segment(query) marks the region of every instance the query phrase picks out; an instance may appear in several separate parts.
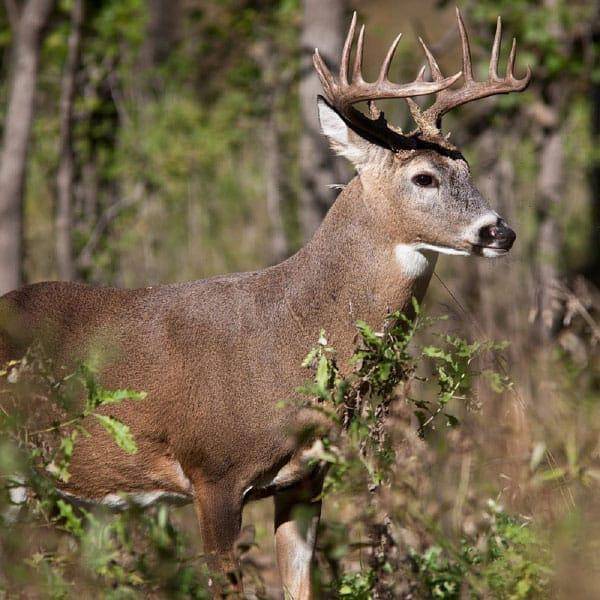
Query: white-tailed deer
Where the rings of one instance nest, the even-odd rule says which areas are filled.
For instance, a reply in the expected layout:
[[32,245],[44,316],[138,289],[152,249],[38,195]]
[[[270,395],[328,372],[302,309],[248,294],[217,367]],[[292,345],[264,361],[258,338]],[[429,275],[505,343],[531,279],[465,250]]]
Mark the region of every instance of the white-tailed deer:
[[[361,73],[364,27],[360,31],[351,75],[350,55],[355,36],[356,14],[346,39],[338,77],[333,76],[316,50],[313,58],[326,96],[317,100],[321,127],[335,150],[352,161],[358,173],[342,191],[312,240],[292,257],[278,265],[252,273],[233,274],[195,282],[130,290],[96,288],[74,283],[51,282],[27,286],[3,296],[0,306],[4,318],[0,340],[0,360],[19,357],[33,341],[41,340],[58,364],[70,365],[101,349],[106,351],[100,380],[106,388],[126,388],[147,391],[147,399],[103,408],[132,427],[140,451],[126,456],[95,421],[88,424],[92,437],[78,439],[70,467],[72,477],[62,490],[73,497],[113,505],[123,504],[122,492],[142,505],[165,495],[196,503],[205,551],[216,555],[222,569],[231,568],[233,546],[239,531],[243,504],[254,498],[274,495],[277,556],[282,584],[292,599],[311,597],[310,568],[320,507],[317,500],[324,472],[309,459],[313,442],[297,434],[320,425],[314,411],[279,402],[294,397],[296,388],[308,378],[300,364],[324,328],[342,363],[352,354],[357,318],[380,327],[390,310],[407,309],[413,296],[420,300],[426,291],[438,253],[493,257],[509,252],[516,235],[488,205],[471,182],[468,162],[440,131],[441,117],[452,108],[483,97],[526,89],[531,73],[519,80],[514,77],[515,48],[514,41],[504,78],[497,73],[501,28],[499,19],[487,79],[481,83],[473,78],[467,33],[458,13],[463,71],[445,78],[428,48],[423,43],[432,81],[425,81],[424,68],[412,83],[390,83],[388,72],[399,37],[392,44],[375,83],[364,82]],[[353,107],[357,102],[405,97],[418,128],[408,135],[393,129],[371,103],[370,118]],[[434,104],[423,112],[411,98],[431,93],[437,94]],[[313,512],[308,525],[294,517],[302,505]],[[465,83],[455,90],[450,88],[462,75]]]

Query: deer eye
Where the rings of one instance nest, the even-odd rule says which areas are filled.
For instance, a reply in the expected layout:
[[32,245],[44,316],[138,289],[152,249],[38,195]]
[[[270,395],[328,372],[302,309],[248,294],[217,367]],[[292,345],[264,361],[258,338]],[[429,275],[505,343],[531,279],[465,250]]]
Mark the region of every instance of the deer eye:
[[416,185],[420,187],[438,187],[438,183],[435,177],[428,173],[419,173],[412,178],[412,182]]

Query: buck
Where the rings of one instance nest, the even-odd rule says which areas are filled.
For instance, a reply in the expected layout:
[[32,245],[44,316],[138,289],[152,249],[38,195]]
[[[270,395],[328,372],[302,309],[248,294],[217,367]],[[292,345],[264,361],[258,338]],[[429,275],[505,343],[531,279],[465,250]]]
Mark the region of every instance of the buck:
[[[478,82],[473,75],[468,37],[460,13],[456,11],[462,50],[462,71],[445,78],[428,47],[421,40],[431,76],[426,79],[424,66],[412,83],[392,83],[387,76],[400,36],[391,45],[375,83],[366,83],[361,73],[365,26],[360,29],[351,74],[350,55],[355,41],[356,14],[352,20],[343,50],[338,76],[333,75],[316,49],[313,60],[325,94],[317,100],[321,128],[335,151],[351,160],[358,174],[344,187],[313,238],[293,256],[278,265],[250,273],[232,274],[200,281],[130,290],[92,287],[76,283],[48,282],[23,287],[2,297],[0,307],[5,318],[0,341],[0,360],[18,357],[34,342],[40,339],[57,364],[70,365],[100,348],[107,349],[100,377],[104,387],[144,390],[148,395],[143,402],[128,401],[102,409],[130,426],[140,451],[126,456],[95,421],[87,424],[92,437],[78,439],[70,465],[71,479],[61,490],[67,497],[119,507],[129,501],[145,505],[164,497],[195,503],[205,551],[225,573],[235,569],[234,547],[244,505],[252,499],[274,496],[276,554],[283,588],[291,599],[311,598],[311,563],[320,511],[319,495],[325,469],[312,459],[318,439],[300,435],[324,425],[315,411],[290,403],[281,406],[308,377],[301,363],[324,329],[343,366],[352,353],[357,318],[379,327],[391,310],[408,310],[412,296],[422,300],[439,254],[497,257],[509,252],[516,235],[490,207],[472,183],[467,161],[440,131],[442,116],[454,107],[488,96],[525,90],[531,76],[530,69],[521,80],[514,75],[515,47],[514,40],[504,77],[497,72],[502,26],[498,18],[487,80]],[[405,98],[417,127],[406,135],[388,123],[373,104],[374,100]],[[436,93],[432,106],[422,110],[413,97]],[[368,115],[354,107],[365,100],[371,105]],[[451,87],[462,77],[463,85]]]

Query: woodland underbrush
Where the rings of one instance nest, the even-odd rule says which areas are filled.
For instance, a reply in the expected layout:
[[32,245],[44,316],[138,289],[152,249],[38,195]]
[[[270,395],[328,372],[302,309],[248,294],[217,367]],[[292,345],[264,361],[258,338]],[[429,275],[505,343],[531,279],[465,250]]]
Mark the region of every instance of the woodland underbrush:
[[[341,371],[325,330],[304,362],[308,381],[301,391],[301,403],[328,416],[333,428],[323,439],[318,460],[328,465],[315,571],[318,598],[397,598],[592,598],[600,583],[600,506],[597,499],[600,476],[600,419],[598,360],[593,338],[585,341],[591,351],[579,363],[560,345],[543,359],[531,357],[531,381],[543,381],[543,386],[525,388],[511,379],[506,342],[467,341],[453,332],[449,321],[424,315],[415,302],[415,320],[407,320],[401,313],[391,314],[382,332],[357,322],[357,346],[349,373]],[[0,588],[3,597],[69,598],[74,596],[120,598],[208,598],[208,576],[191,509],[160,505],[143,511],[134,507],[122,513],[74,505],[56,492],[56,485],[69,479],[69,459],[79,438],[88,434],[83,421],[96,418],[125,454],[138,451],[127,424],[97,412],[100,407],[124,401],[145,402],[143,391],[103,389],[90,365],[62,373],[44,357],[40,348],[32,348],[22,360],[11,362],[0,373],[3,381],[0,399],[0,475],[2,479],[0,545]],[[264,501],[248,508],[250,523],[244,527],[238,546],[246,591],[261,599],[279,596],[272,546],[271,506]],[[532,402],[533,393],[545,393],[545,402]]]

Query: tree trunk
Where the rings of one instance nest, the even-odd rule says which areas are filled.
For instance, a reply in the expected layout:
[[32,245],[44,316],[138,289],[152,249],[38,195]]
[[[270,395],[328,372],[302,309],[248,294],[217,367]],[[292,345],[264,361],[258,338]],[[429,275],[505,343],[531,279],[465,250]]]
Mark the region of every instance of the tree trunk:
[[300,150],[300,162],[302,186],[299,218],[305,240],[311,237],[337,194],[327,186],[331,184],[345,182],[348,175],[348,168],[341,158],[334,157],[324,137],[320,132],[316,106],[316,99],[321,90],[320,83],[312,64],[312,55],[316,46],[329,66],[337,64],[341,55],[345,32],[346,0],[303,0],[303,19],[301,39],[301,49],[302,55],[300,89],[301,114],[303,126]]
[[269,115],[266,126],[264,143],[265,153],[267,207],[270,224],[270,263],[275,264],[286,258],[288,254],[288,248],[287,237],[285,233],[283,214],[284,192],[281,179],[282,175],[282,168],[280,134],[277,119],[277,113],[273,110]]
[[[562,230],[556,218],[554,208],[562,201],[562,193],[564,166],[564,157],[562,133],[560,129],[560,116],[563,107],[568,104],[570,90],[559,80],[549,82],[543,87],[541,96],[547,99],[549,113],[554,115],[547,125],[541,127],[538,155],[538,173],[536,183],[536,203],[538,220],[537,243],[537,254],[534,266],[534,280],[536,285],[537,307],[537,331],[540,341],[547,342],[553,339],[558,332],[562,307],[556,296],[556,286],[559,277],[560,259],[562,248]],[[557,0],[544,0],[544,5],[553,16],[548,25],[548,30],[557,41],[564,37],[564,32],[557,15]]]
[[141,54],[142,66],[144,70],[155,68],[164,62],[169,56],[175,44],[179,41],[182,15],[182,5],[181,0],[147,0],[148,22]]
[[563,167],[564,159],[562,135],[558,129],[552,128],[542,135],[537,183],[537,201],[538,223],[536,267],[537,321],[538,333],[541,340],[546,341],[553,339],[558,330],[562,306],[560,301],[556,296],[556,286],[559,276],[559,263],[562,246],[562,233],[554,213],[553,206],[559,203],[562,198]]
[[57,174],[56,236],[56,259],[59,278],[63,280],[71,280],[76,277],[72,246],[73,214],[74,156],[72,138],[73,107],[76,89],[76,77],[79,64],[81,40],[81,32],[84,15],[83,0],[74,0],[71,13],[71,31],[68,43],[68,52],[61,85],[60,118],[59,164]]
[[42,33],[54,4],[54,0],[28,0],[22,9],[15,35],[9,96],[3,136],[3,145],[0,161],[0,295],[22,284],[23,255],[23,200],[27,155],[34,108],[34,98],[38,69]]
[[275,45],[266,33],[263,42],[256,46],[254,50],[257,61],[260,65],[263,73],[263,83],[265,91],[265,108],[267,115],[263,136],[266,198],[269,221],[269,263],[275,264],[286,258],[288,254],[288,242],[284,224],[283,209],[285,198],[285,192],[283,182],[283,169],[281,135],[280,126],[278,118],[279,104],[282,94],[282,84],[278,67],[278,56]]
[[[591,163],[590,174],[590,196],[592,225],[590,238],[592,252],[585,273],[596,285],[600,286],[600,231],[600,158],[596,157]],[[600,81],[596,79],[592,81],[590,92],[591,120],[590,124],[592,144],[592,148],[598,148],[600,140]],[[592,29],[592,44],[596,47],[600,47],[600,5],[597,10]]]

